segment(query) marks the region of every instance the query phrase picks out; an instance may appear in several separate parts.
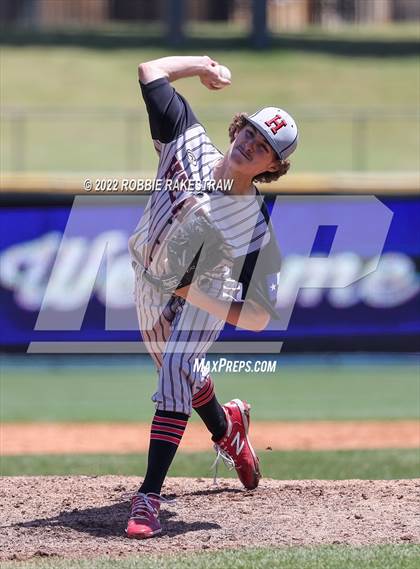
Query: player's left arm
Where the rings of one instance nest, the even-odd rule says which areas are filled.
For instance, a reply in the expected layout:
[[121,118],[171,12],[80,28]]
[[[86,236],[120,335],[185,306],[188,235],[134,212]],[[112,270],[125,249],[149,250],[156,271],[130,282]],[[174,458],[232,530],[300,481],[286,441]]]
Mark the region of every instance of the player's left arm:
[[188,302],[233,325],[253,331],[262,331],[267,327],[271,317],[279,318],[275,306],[275,302],[271,297],[270,288],[273,283],[269,283],[271,278],[276,278],[281,266],[281,256],[275,234],[270,222],[270,217],[264,201],[261,206],[270,236],[268,243],[260,250],[256,250],[248,254],[245,259],[238,259],[241,270],[239,275],[234,276],[243,286],[243,300],[222,300],[209,296],[200,289],[194,280],[190,286],[175,290],[176,294],[187,299]]
[[210,296],[201,290],[195,281],[191,285],[176,290],[176,294],[184,298],[190,303],[199,308],[206,311],[220,319],[233,325],[252,331],[261,331],[266,328],[270,320],[270,315],[266,309],[253,299],[249,299],[238,301],[233,301],[221,300]]
[[281,253],[274,229],[271,221],[265,198],[261,205],[261,211],[267,224],[267,229],[269,236],[268,242],[260,249],[249,253],[243,263],[241,272],[237,280],[242,283],[243,289],[243,297],[248,301],[253,300],[269,314],[271,318],[278,319],[280,318],[276,307],[278,280],[281,268]]

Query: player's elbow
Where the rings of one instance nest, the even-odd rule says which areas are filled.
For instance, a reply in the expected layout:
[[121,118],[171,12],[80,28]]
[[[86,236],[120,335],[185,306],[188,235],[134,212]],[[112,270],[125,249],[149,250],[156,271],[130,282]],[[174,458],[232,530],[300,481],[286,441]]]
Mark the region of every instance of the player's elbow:
[[138,64],[138,77],[142,84],[147,84],[159,78],[168,77],[167,71],[162,67],[161,60],[153,60]]
[[262,307],[254,301],[248,301],[252,312],[249,316],[249,325],[248,329],[252,331],[259,332],[263,331],[268,325],[270,321],[270,316],[268,312]]
[[255,322],[254,326],[253,331],[257,332],[261,332],[262,331],[267,327],[270,321],[270,317],[267,312],[265,314],[260,316]]
[[149,68],[148,70],[149,63],[147,62],[143,62],[138,65],[138,77],[141,82],[146,83],[147,81],[147,77],[149,73]]

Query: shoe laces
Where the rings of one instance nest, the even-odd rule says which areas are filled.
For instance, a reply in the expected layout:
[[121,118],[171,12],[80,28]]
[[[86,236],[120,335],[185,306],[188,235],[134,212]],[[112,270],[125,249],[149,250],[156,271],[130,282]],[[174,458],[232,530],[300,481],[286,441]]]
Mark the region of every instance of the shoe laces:
[[125,497],[132,499],[132,503],[130,517],[133,518],[139,518],[146,517],[150,514],[156,517],[158,516],[158,510],[153,502],[166,503],[174,503],[176,499],[169,499],[162,496],[158,494],[152,493],[145,494],[140,492],[136,492],[138,493],[125,495]]
[[217,452],[216,457],[211,467],[214,471],[213,484],[217,484],[218,466],[221,461],[224,463],[228,470],[232,470],[236,467],[233,458],[223,449],[218,445],[214,443],[214,450]]

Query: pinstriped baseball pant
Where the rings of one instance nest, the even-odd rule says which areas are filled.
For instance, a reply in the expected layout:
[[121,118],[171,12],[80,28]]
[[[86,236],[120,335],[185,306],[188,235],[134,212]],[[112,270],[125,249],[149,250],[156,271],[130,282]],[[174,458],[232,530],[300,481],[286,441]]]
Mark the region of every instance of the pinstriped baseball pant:
[[143,270],[141,266],[135,264],[135,289],[134,294],[139,324],[143,340],[156,365],[158,376],[157,390],[152,397],[157,409],[182,413],[192,415],[192,398],[202,387],[209,375],[194,369],[194,361],[205,356],[209,348],[218,337],[224,325],[223,321],[191,305],[182,298],[162,293],[142,276]]

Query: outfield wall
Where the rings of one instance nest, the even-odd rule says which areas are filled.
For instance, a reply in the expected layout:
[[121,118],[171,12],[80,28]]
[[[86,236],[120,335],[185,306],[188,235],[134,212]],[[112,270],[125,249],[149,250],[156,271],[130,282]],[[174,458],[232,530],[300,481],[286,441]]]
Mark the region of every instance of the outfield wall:
[[[420,201],[417,176],[290,176],[289,180],[262,189],[271,191],[266,197],[274,228],[284,258],[281,275],[271,275],[269,283],[283,320],[272,321],[267,331],[257,334],[226,327],[220,339],[226,342],[241,341],[250,353],[256,344],[283,342],[283,351],[352,350],[411,351],[418,349],[416,342],[420,330],[419,291],[420,242],[418,228]],[[2,179],[0,260],[1,344],[4,350],[25,350],[36,345],[35,351],[78,351],[83,344],[85,351],[129,351],[140,344],[132,295],[133,279],[126,243],[142,213],[147,196],[132,192],[82,191],[83,177],[54,179],[31,175],[16,177],[3,175]]]

